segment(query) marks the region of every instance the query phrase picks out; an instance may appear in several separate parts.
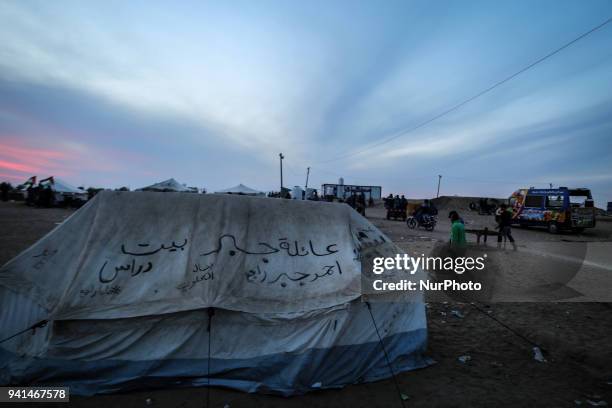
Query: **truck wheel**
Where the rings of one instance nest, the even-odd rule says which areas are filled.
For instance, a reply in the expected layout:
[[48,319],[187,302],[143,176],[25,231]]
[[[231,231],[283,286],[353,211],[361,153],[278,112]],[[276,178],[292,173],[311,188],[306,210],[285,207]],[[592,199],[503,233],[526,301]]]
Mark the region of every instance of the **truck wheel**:
[[559,232],[559,228],[556,222],[550,222],[548,225],[548,232],[552,234],[556,234]]

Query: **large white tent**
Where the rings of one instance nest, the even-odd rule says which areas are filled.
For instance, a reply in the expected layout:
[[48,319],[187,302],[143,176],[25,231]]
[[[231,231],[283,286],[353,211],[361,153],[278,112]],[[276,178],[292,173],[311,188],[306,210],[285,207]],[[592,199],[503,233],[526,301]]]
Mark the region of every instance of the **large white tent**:
[[191,192],[192,190],[184,185],[180,183],[173,178],[169,179],[137,190],[146,191],[150,191],[171,192]]
[[159,386],[225,386],[251,392],[265,392],[290,395],[388,377],[391,373],[373,323],[377,322],[392,369],[396,372],[427,366],[430,362],[423,354],[427,337],[425,310],[421,293],[406,301],[377,302],[375,293],[363,302],[373,256],[391,256],[400,251],[384,234],[345,204],[271,199],[244,196],[179,194],[161,197],[158,193],[104,191],[38,242],[0,269],[0,339],[18,334],[0,345],[0,385],[62,384],[70,387],[71,393],[85,395]]
[[216,193],[229,194],[249,195],[253,196],[258,195],[262,195],[266,194],[262,192],[251,188],[242,184],[239,184],[239,185],[229,188],[222,190],[216,191]]

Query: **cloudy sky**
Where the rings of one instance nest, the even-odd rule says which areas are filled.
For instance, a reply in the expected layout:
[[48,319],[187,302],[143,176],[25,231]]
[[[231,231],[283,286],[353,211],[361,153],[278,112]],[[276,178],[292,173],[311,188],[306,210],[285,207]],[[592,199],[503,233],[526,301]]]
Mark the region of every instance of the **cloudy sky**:
[[32,175],[55,175],[75,185],[136,188],[172,177],[187,184],[215,190],[241,183],[267,191],[279,188],[278,152],[285,154],[285,186],[304,185],[306,166],[311,166],[311,186],[344,178],[346,183],[382,185],[384,193],[396,192],[419,198],[435,195],[438,174],[443,175],[441,194],[505,196],[520,186],[562,185],[591,188],[599,205],[612,200],[612,23],[604,27],[501,86],[414,132],[409,130],[496,83],[612,17],[611,1],[383,1],[266,1],[194,2],[110,1],[105,2],[4,0],[0,2],[0,178],[20,183]]

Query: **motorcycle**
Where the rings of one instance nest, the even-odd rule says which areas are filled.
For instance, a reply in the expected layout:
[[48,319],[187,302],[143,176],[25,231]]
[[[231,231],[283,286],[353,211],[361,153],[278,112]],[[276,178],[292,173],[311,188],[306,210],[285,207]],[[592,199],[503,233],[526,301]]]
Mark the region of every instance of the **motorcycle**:
[[408,228],[413,229],[420,227],[424,227],[428,231],[433,231],[437,222],[436,217],[432,215],[424,214],[420,223],[416,216],[409,216],[406,221]]

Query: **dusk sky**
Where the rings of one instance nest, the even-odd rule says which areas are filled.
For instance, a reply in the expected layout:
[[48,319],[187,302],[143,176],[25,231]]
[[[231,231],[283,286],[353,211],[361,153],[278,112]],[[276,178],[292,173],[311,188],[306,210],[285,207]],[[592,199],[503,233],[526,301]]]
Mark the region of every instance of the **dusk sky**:
[[74,185],[137,188],[172,177],[188,185],[215,190],[242,183],[262,191],[279,190],[279,151],[285,154],[285,186],[304,185],[307,165],[311,167],[310,186],[336,182],[341,175],[348,184],[382,185],[384,194],[392,192],[414,197],[435,197],[438,174],[443,175],[441,194],[505,197],[519,187],[555,185],[592,188],[598,207],[612,200],[612,22],[483,96],[429,124],[385,144],[369,147],[431,118],[510,75],[612,17],[611,0],[570,1],[225,1],[210,2],[96,1],[0,1],[0,179],[17,184],[36,174],[39,178],[55,175]]

